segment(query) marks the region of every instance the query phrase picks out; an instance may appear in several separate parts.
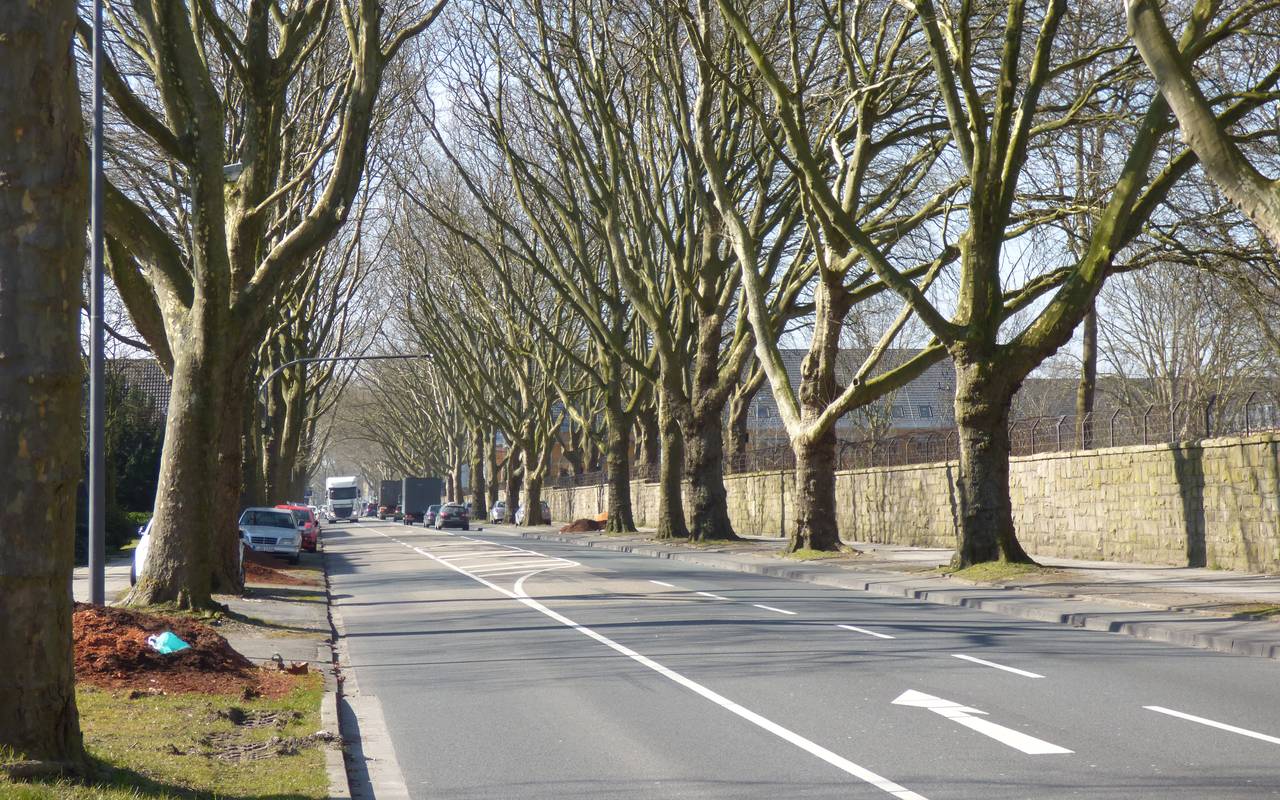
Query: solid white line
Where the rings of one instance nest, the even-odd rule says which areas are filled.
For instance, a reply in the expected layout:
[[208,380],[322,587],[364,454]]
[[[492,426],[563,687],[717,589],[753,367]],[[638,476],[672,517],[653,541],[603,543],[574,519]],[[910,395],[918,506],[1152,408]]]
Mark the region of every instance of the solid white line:
[[1275,744],[1280,744],[1280,737],[1273,736],[1200,717],[1159,706],[1144,706],[1145,709],[1198,723]]
[[787,615],[796,615],[798,612],[791,611],[770,606],[761,604],[751,604],[755,607]]
[[894,639],[894,636],[876,632],[855,626],[842,624],[838,624],[837,627],[847,630],[883,639]]
[[517,575],[527,573],[531,570],[535,572],[542,572],[568,568],[577,564],[563,564],[538,568],[534,566],[527,566],[517,569],[488,571],[481,573],[487,577],[494,577],[508,575]]
[[1036,673],[1016,668],[1003,665],[964,654],[951,654],[956,658],[982,665],[1031,678],[1043,678],[1044,676]]
[[485,574],[490,571],[500,570],[505,571],[516,567],[546,565],[550,564],[563,563],[555,559],[547,558],[541,558],[539,559],[527,559],[523,561],[518,561],[506,563],[494,563],[483,565],[464,567],[460,565],[455,565],[477,574]]
[[741,718],[771,733],[845,772],[901,800],[928,800],[921,795],[905,788],[851,761],[733,701],[669,668],[561,615],[527,596],[509,591],[481,577],[473,575],[419,548],[405,545],[416,552],[468,577],[555,620],[633,660],[699,695]]
[[666,587],[671,588],[677,588],[672,584],[656,580],[650,580],[649,582],[657,585]]
[[726,601],[730,599],[713,593],[702,591],[697,591],[696,594],[707,597],[719,600],[724,600]]

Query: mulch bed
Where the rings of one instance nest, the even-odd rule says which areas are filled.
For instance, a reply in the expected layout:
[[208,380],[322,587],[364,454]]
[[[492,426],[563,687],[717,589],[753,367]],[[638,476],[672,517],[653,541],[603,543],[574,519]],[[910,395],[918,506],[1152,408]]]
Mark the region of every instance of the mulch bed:
[[323,584],[319,577],[305,577],[296,575],[281,569],[275,566],[281,563],[279,559],[269,554],[250,551],[246,553],[245,568],[245,582],[252,583],[295,586],[319,586]]
[[[74,664],[77,682],[107,689],[131,689],[149,693],[191,692],[277,697],[287,694],[295,684],[295,677],[275,671],[259,668],[231,647],[226,640],[207,625],[183,617],[152,614],[113,607],[102,607],[77,602],[73,615]],[[170,654],[158,653],[147,644],[147,636],[169,630],[191,645],[189,649]]]
[[605,523],[594,520],[593,519],[579,519],[561,528],[559,532],[590,532],[603,530]]

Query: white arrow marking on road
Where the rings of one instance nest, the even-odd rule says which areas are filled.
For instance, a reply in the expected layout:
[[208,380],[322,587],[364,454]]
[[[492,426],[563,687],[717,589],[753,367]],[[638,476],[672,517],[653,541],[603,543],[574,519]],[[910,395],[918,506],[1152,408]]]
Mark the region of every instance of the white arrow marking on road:
[[1280,738],[1200,717],[1160,706],[1144,706],[1145,709],[1231,732],[1271,743],[1280,744]]
[[908,690],[894,700],[893,704],[927,709],[1027,754],[1035,755],[1046,754],[1069,754],[1073,751],[974,716],[987,714],[986,712],[914,690]]

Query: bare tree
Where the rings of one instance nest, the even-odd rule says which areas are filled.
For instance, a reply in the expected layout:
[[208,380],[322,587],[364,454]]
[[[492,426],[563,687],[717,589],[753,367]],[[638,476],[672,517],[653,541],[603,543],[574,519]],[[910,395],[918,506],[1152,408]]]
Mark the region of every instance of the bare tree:
[[378,0],[309,0],[280,5],[135,0],[128,9],[118,5],[105,85],[126,131],[106,193],[110,271],[137,327],[173,378],[154,524],[151,565],[129,596],[132,603],[174,602],[183,607],[209,606],[213,589],[237,590],[235,516],[241,492],[243,416],[251,401],[247,360],[270,326],[272,302],[344,223],[360,184],[384,74],[402,46],[428,27],[442,9],[444,0],[419,15],[406,6],[390,9]]
[[81,377],[77,329],[88,203],[83,127],[71,50],[76,4],[65,0],[45,4],[7,3],[0,7],[0,147],[0,298],[0,452],[4,452],[11,490],[0,510],[0,573],[0,651],[6,654],[0,681],[0,772],[79,772],[87,767],[78,720],[72,663],[70,576],[73,560],[75,494],[80,472],[79,419]]

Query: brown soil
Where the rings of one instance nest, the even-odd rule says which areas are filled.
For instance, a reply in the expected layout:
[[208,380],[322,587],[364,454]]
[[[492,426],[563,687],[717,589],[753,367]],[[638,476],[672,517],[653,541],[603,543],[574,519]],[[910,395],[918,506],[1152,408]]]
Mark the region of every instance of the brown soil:
[[250,583],[299,586],[318,586],[323,584],[317,577],[300,576],[276,567],[281,562],[272,555],[251,552],[246,553],[245,568],[245,582]]
[[[146,692],[193,692],[277,697],[289,693],[297,680],[286,674],[259,668],[235,650],[209,626],[181,617],[150,614],[114,607],[101,607],[77,603],[73,615],[74,659],[77,682],[108,689],[132,689]],[[190,645],[189,649],[170,654],[159,654],[146,643],[147,636],[170,630]]]
[[585,519],[579,519],[561,528],[559,532],[585,532],[598,531],[604,529],[604,524],[598,521],[584,518]]

